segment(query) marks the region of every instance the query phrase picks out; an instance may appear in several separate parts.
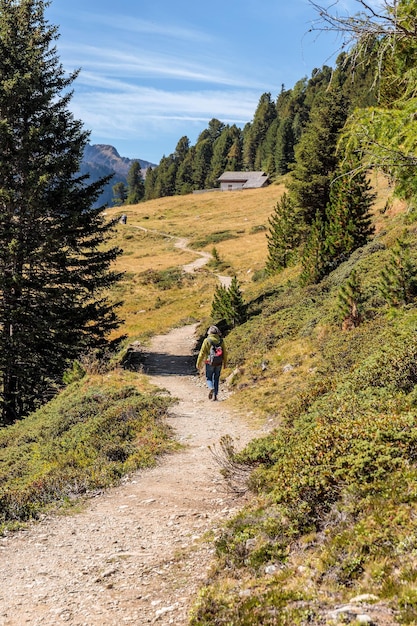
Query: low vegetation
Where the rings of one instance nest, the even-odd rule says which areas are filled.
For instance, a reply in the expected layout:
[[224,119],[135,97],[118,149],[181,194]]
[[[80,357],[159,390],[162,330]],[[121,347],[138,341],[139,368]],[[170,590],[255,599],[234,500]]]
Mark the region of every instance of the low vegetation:
[[[228,446],[222,466],[225,477],[235,489],[246,487],[255,496],[225,528],[216,542],[217,562],[195,608],[192,624],[322,624],[331,608],[361,594],[371,594],[375,601],[385,603],[397,613],[394,623],[416,624],[417,606],[414,588],[417,575],[417,554],[415,547],[417,500],[416,480],[417,440],[416,419],[417,347],[415,307],[395,312],[382,305],[378,315],[373,307],[360,327],[343,333],[336,317],[337,284],[342,278],[342,267],[337,275],[310,294],[288,287],[282,290],[281,308],[277,312],[264,302],[261,312],[233,333],[231,358],[240,371],[237,384],[239,406],[257,410],[277,425],[267,437],[254,441],[239,454]],[[362,272],[370,270],[375,259],[371,257],[361,263]]]
[[169,429],[163,419],[170,402],[167,396],[151,390],[144,381],[140,384],[132,374],[119,372],[112,375],[108,382],[104,382],[102,376],[87,376],[69,386],[53,400],[24,420],[0,431],[0,530],[11,529],[39,516],[44,510],[66,507],[88,492],[116,484],[122,476],[139,468],[153,466],[156,456],[176,448]]

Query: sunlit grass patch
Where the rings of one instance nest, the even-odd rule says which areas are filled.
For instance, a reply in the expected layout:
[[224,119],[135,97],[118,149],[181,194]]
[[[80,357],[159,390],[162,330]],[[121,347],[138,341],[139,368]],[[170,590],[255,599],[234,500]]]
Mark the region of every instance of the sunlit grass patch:
[[[178,196],[157,199],[134,205],[124,207],[128,219],[125,228],[132,226],[140,226],[160,232],[164,232],[174,236],[186,237],[193,241],[200,237],[204,237],[219,231],[228,231],[235,232],[243,229],[248,231],[265,224],[268,217],[272,214],[274,206],[284,191],[284,185],[277,185],[273,184],[266,188],[249,190],[238,192],[222,192],[205,194]],[[106,211],[109,216],[120,214],[120,209],[113,208]]]

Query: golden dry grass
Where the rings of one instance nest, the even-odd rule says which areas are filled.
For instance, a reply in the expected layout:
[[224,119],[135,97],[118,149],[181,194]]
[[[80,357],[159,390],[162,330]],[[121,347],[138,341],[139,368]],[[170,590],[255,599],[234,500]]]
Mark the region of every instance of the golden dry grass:
[[[128,217],[128,224],[141,226],[174,235],[192,239],[199,235],[229,229],[235,232],[241,230],[248,232],[251,227],[265,223],[275,204],[285,189],[284,185],[274,185],[265,188],[231,192],[214,192],[161,198],[138,204],[123,207],[123,211]],[[107,211],[109,215],[116,215],[123,212],[118,206]]]
[[[244,293],[250,294],[257,285],[252,281],[254,272],[264,269],[267,256],[267,239],[268,219],[272,214],[277,202],[286,189],[284,177],[279,184],[273,184],[266,188],[231,192],[213,192],[161,198],[133,205],[106,209],[107,217],[116,217],[124,212],[127,216],[127,225],[117,224],[112,243],[123,249],[123,253],[117,261],[116,269],[125,273],[124,280],[113,290],[113,299],[125,301],[119,313],[125,321],[120,330],[131,340],[145,340],[155,333],[164,332],[187,321],[206,320],[210,314],[212,299],[218,279],[208,268],[202,268],[173,288],[162,290],[160,285],[146,282],[146,273],[151,271],[162,272],[183,266],[198,258],[198,250],[212,253],[214,246],[222,261],[231,266],[226,272],[230,275],[236,275]],[[392,219],[396,212],[404,209],[398,202],[391,202],[392,189],[384,177],[378,176],[370,181],[378,188],[378,195],[374,207],[374,223],[378,232],[384,229],[387,219]],[[183,250],[175,246],[178,238],[186,239],[195,251]],[[297,278],[293,267],[285,272],[285,280]],[[223,232],[226,239],[217,241],[215,235]]]
[[[182,250],[175,246],[177,238],[186,238],[192,244],[223,231],[229,231],[234,237],[214,244],[221,258],[231,266],[229,273],[237,276],[243,287],[251,283],[253,272],[264,267],[267,254],[267,242],[265,234],[268,223],[277,201],[285,190],[284,184],[279,184],[260,189],[231,192],[214,192],[162,198],[134,205],[107,209],[106,214],[109,218],[126,213],[127,225],[117,224],[112,243],[120,247],[123,251],[114,268],[125,273],[123,280],[113,291],[112,299],[125,301],[119,312],[125,321],[119,332],[127,335],[130,340],[145,340],[154,333],[165,331],[188,320],[198,321],[207,317],[210,313],[212,298],[218,279],[207,269],[203,268],[184,280],[181,286],[165,290],[154,284],[145,284],[147,271],[161,272],[182,266],[198,259],[198,252]],[[213,242],[199,248],[208,252],[212,252]]]
[[[221,256],[231,264],[238,275],[244,276],[248,270],[256,269],[264,265],[266,254],[266,242],[265,233],[255,231],[260,227],[267,227],[268,218],[272,213],[277,201],[285,190],[285,185],[281,184],[259,189],[230,192],[214,192],[162,198],[122,208],[127,217],[127,228],[137,226],[173,236],[188,238],[191,244],[202,238],[224,231],[229,231],[235,238],[215,244]],[[106,211],[111,216],[122,214],[119,206]],[[210,252],[214,244],[208,244],[202,248]]]

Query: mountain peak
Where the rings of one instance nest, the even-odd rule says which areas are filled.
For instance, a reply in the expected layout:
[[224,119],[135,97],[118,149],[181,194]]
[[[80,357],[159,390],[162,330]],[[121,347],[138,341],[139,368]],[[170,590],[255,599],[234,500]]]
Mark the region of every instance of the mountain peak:
[[88,144],[85,148],[80,170],[81,174],[88,174],[90,177],[90,182],[94,182],[100,178],[109,175],[113,176],[112,180],[107,184],[97,202],[97,206],[104,204],[111,206],[113,197],[112,188],[116,183],[121,182],[127,184],[127,176],[130,168],[133,162],[139,162],[141,169],[143,178],[145,178],[146,172],[149,167],[156,167],[156,164],[140,159],[131,159],[127,157],[122,157],[114,146],[106,144]]

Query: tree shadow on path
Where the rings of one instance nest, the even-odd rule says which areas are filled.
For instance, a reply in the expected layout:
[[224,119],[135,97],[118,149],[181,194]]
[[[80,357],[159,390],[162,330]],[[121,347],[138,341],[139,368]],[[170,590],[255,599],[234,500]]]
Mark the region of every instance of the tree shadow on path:
[[164,353],[153,352],[143,354],[143,369],[146,374],[168,376],[172,375],[181,376],[189,376],[196,373],[196,366],[195,368],[196,357],[192,355],[175,355]]

